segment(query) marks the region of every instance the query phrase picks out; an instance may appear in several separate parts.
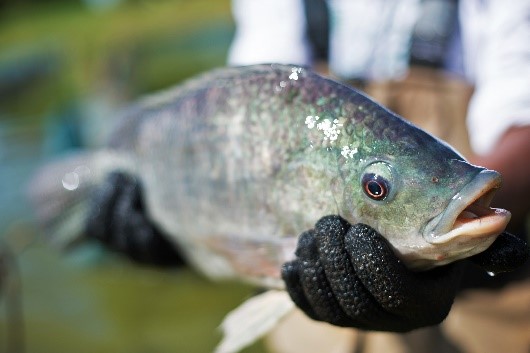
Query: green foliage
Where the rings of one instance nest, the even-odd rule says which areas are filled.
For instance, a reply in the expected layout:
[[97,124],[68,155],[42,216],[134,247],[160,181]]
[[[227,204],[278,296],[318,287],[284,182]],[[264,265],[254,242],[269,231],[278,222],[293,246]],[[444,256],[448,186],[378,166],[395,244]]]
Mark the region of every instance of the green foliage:
[[78,3],[50,3],[31,6],[27,5],[10,8],[0,14],[0,71],[6,66],[36,55],[48,55],[55,58],[54,70],[36,80],[30,80],[22,89],[12,93],[3,100],[0,94],[0,110],[16,116],[41,116],[62,106],[74,99],[82,99],[104,88],[113,90],[115,95],[128,100],[139,94],[169,86],[196,73],[225,63],[226,54],[233,30],[228,1],[199,0],[195,1],[174,0],[168,1],[127,2],[106,11],[95,11]]

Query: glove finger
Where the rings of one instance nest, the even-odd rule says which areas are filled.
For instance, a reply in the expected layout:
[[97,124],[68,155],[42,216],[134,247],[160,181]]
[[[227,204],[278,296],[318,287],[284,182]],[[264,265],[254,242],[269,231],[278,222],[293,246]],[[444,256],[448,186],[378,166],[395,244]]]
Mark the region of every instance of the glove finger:
[[371,323],[389,321],[387,317],[389,314],[384,311],[365,287],[357,275],[350,261],[349,255],[344,245],[344,237],[350,227],[348,222],[338,216],[330,216],[321,219],[315,227],[320,262],[322,263],[327,280],[331,287],[335,298],[344,312],[350,319],[351,323],[355,322],[355,326],[359,327],[368,328]]
[[282,267],[281,272],[282,278],[286,284],[286,288],[291,298],[298,308],[299,308],[307,315],[311,318],[315,320],[319,319],[317,315],[314,311],[310,303],[306,297],[303,289],[301,283],[300,273],[299,260],[295,260],[285,263]]
[[326,277],[324,270],[320,261],[315,239],[315,231],[309,231],[302,234],[299,239],[297,252],[299,268],[300,284],[307,299],[316,315],[316,319],[342,326],[346,325],[345,315],[335,297]]
[[114,249],[121,252],[130,253],[129,248],[131,228],[131,222],[129,220],[135,211],[132,207],[139,191],[138,185],[130,176],[122,175],[124,178],[120,187],[115,189],[120,193],[116,195],[116,199],[112,217],[110,223],[110,228],[112,235],[111,243]]
[[481,267],[486,271],[494,273],[499,273],[511,271],[523,265],[528,259],[530,255],[530,250],[527,243],[522,239],[512,234],[503,231],[497,238],[490,247],[483,252],[469,258],[469,260]]
[[381,306],[388,311],[422,326],[439,323],[446,317],[452,304],[461,276],[461,270],[451,265],[425,272],[412,272],[397,258],[384,238],[366,225],[359,224],[353,226],[347,234],[345,243],[356,272],[363,283]]
[[128,177],[120,187],[121,192],[115,204],[114,217],[112,221],[113,227],[113,243],[115,250],[124,253],[137,262],[162,266],[171,266],[184,264],[183,258],[179,251],[156,227],[149,219],[144,211],[142,199],[141,186],[139,181],[132,177]]
[[111,173],[104,181],[98,191],[92,196],[91,205],[87,219],[86,230],[86,235],[90,238],[94,238],[108,244],[111,240],[111,231],[110,227],[112,223],[108,220],[112,219],[112,214],[114,211],[116,202],[118,198],[115,194],[115,185],[119,185],[125,182],[126,177],[121,173]]

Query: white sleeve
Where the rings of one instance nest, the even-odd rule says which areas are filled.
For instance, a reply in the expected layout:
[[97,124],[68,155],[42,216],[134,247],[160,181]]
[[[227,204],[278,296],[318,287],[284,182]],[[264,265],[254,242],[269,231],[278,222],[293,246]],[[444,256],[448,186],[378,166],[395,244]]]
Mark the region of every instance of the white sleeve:
[[530,0],[512,0],[508,2],[501,0],[462,0],[460,4],[460,16],[465,70],[468,77],[475,85],[475,92],[470,103],[467,120],[472,148],[479,154],[485,154],[491,151],[504,132],[512,126],[530,125]]
[[420,11],[421,2],[417,0],[328,0],[331,19],[329,65],[332,72],[343,79],[354,78],[364,78],[378,81],[399,78],[404,76],[408,70],[410,40],[412,32]]
[[302,0],[232,0],[233,15],[236,23],[236,33],[228,54],[228,65],[246,65],[262,63],[279,63],[305,65],[310,65],[310,51],[306,33],[306,19]]

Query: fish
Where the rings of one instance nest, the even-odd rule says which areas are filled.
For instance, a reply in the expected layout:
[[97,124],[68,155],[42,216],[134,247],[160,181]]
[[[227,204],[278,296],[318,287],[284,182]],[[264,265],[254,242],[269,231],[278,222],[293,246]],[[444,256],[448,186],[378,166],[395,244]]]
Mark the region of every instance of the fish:
[[[120,171],[128,173],[141,182],[147,215],[181,251],[188,262],[205,275],[215,280],[233,278],[274,290],[243,310],[243,317],[256,317],[255,309],[272,302],[275,313],[261,331],[265,331],[292,308],[281,277],[281,265],[294,259],[298,236],[327,214],[339,215],[352,224],[365,223],[384,236],[397,256],[412,270],[421,271],[453,262],[485,251],[506,227],[510,218],[510,211],[489,207],[501,183],[499,172],[471,164],[449,145],[415,126],[356,90],[300,66],[272,64],[215,69],[167,90],[142,99],[127,109],[110,134],[109,143],[98,150],[83,152],[44,167],[30,184],[30,194],[43,229],[58,243],[70,242],[82,236],[90,196],[111,172]],[[236,351],[242,343],[224,343],[217,352]],[[242,316],[237,314],[224,327],[239,321]],[[249,337],[258,335],[246,332]]]

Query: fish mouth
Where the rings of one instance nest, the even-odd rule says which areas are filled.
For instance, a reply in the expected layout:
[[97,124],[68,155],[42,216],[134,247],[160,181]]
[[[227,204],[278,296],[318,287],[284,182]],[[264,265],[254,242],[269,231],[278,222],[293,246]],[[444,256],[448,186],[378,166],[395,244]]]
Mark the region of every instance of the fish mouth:
[[432,244],[440,244],[455,241],[462,245],[469,242],[476,243],[491,238],[491,242],[487,246],[505,229],[511,217],[510,211],[490,207],[491,202],[502,181],[500,174],[491,170],[482,170],[452,198],[444,211],[427,223],[423,235],[425,240]]

